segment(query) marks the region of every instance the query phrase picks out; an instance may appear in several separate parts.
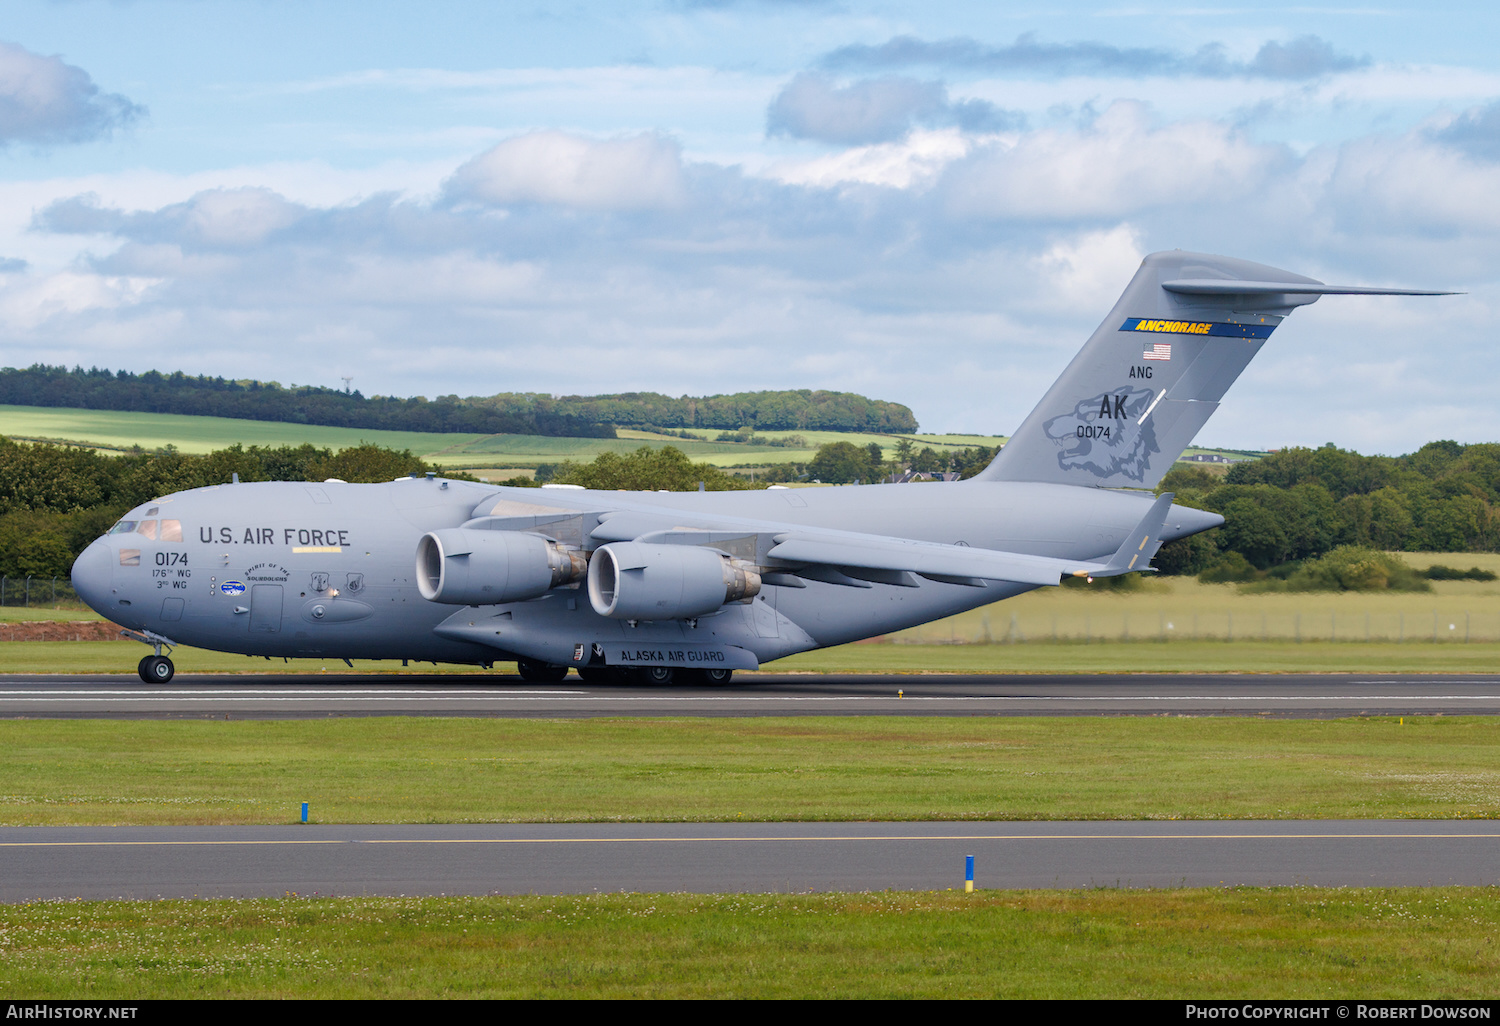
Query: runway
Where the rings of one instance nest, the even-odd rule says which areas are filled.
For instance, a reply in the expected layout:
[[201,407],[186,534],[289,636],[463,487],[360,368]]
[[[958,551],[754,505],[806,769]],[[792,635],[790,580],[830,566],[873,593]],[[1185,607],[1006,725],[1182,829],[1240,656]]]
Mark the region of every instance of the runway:
[[1500,882],[1500,824],[1481,822],[1389,821],[1287,821],[1279,822],[1195,822],[691,824],[93,828],[0,828],[0,900],[252,897],[295,894],[323,896],[635,892],[747,893],[962,888],[965,856],[974,855],[979,889],[1302,885],[1321,886],[1494,885]]
[[919,716],[1136,715],[1246,716],[1321,718],[1369,715],[1500,715],[1500,676],[1486,675],[1029,675],[879,675],[737,674],[729,687],[645,687],[586,684],[572,677],[556,685],[539,685],[493,674],[427,675],[324,674],[320,675],[181,675],[165,686],[143,684],[133,675],[8,675],[0,678],[0,718],[317,718],[371,715],[512,717],[892,715]]

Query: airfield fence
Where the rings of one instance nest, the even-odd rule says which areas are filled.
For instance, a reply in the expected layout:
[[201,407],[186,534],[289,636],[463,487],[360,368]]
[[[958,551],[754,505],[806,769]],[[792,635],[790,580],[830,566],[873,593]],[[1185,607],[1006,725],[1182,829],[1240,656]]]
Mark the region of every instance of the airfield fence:
[[34,607],[45,608],[83,605],[81,600],[72,586],[70,576],[45,576],[29,575],[22,577],[0,575],[0,606]]
[[1343,610],[1310,604],[1301,609],[1268,611],[1244,610],[1196,611],[1182,607],[1052,613],[1006,612],[1003,607],[975,616],[957,617],[906,630],[880,639],[897,644],[1078,644],[1113,642],[1238,641],[1319,642],[1475,643],[1500,641],[1500,607],[1461,610],[1414,607],[1408,610]]

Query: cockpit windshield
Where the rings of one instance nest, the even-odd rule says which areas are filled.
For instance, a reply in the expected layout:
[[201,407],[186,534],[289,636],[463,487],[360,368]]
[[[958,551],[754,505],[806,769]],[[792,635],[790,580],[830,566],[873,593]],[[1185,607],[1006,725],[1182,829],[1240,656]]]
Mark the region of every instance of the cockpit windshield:
[[137,521],[133,520],[121,520],[111,528],[109,534],[114,535],[135,533],[147,539],[171,542],[182,542],[181,524],[179,520],[162,520],[150,519]]

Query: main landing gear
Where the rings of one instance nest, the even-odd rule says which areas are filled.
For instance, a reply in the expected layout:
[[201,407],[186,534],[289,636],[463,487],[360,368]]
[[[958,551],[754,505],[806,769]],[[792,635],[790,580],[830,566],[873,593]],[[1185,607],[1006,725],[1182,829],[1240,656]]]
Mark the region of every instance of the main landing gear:
[[646,686],[665,686],[673,683],[691,686],[720,686],[730,683],[733,671],[728,669],[692,669],[661,666],[619,668],[616,672],[621,674],[624,682]]
[[521,660],[517,664],[518,672],[522,679],[529,682],[546,683],[554,683],[562,681],[567,675],[569,667]]
[[[687,669],[662,666],[628,667],[595,666],[575,667],[579,678],[586,683],[635,685],[660,687],[673,684],[721,686],[730,683],[733,671],[728,669]],[[566,676],[567,668],[518,662],[518,670],[524,680],[542,682],[559,682]],[[530,676],[540,665],[548,676]]]

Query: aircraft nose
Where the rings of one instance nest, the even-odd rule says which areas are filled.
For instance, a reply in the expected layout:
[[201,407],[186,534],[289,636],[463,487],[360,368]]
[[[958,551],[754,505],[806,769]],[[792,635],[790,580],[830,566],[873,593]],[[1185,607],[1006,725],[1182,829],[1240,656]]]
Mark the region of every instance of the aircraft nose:
[[79,597],[95,611],[107,616],[110,596],[113,555],[108,545],[101,539],[93,542],[79,556],[72,567],[72,585]]

